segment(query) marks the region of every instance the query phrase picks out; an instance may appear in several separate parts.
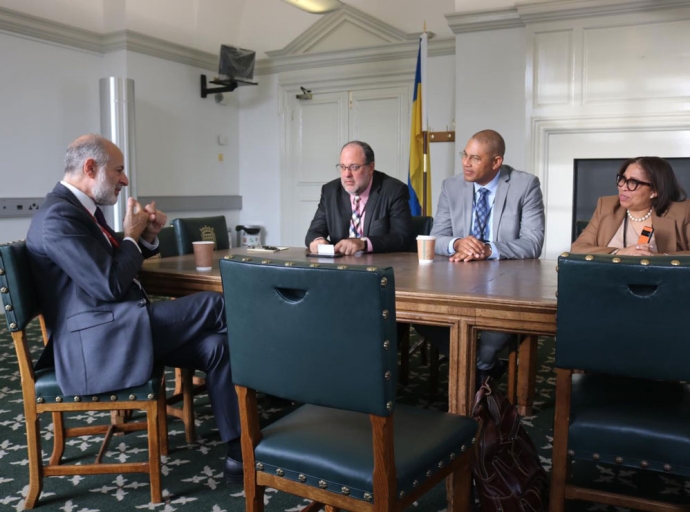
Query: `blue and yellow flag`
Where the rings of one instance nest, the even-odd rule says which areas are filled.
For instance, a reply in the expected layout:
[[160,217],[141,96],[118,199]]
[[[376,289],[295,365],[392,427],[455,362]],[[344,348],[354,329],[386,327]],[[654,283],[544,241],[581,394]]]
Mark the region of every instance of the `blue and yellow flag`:
[[413,216],[426,215],[432,215],[431,206],[431,188],[430,165],[426,124],[426,108],[423,91],[423,79],[426,68],[427,46],[427,35],[425,32],[420,38],[413,95],[411,122],[410,151],[408,179],[408,185],[410,196],[410,207]]

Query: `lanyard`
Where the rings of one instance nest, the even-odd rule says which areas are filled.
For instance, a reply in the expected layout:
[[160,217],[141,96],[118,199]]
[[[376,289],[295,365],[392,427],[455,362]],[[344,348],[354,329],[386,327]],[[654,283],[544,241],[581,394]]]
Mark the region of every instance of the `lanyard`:
[[116,249],[119,248],[119,243],[115,237],[111,234],[109,230],[99,223],[96,217],[87,209],[94,221],[99,227],[110,243],[112,247]]

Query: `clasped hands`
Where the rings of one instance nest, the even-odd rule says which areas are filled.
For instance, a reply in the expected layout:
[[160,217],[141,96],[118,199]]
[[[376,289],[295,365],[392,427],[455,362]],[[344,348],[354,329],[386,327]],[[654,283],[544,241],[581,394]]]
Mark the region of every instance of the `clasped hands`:
[[450,262],[467,262],[475,260],[482,260],[486,259],[491,255],[491,251],[490,247],[480,240],[472,236],[466,236],[468,237],[458,239],[455,241],[453,247],[456,252],[449,259]]
[[127,208],[123,224],[124,236],[129,237],[136,241],[142,238],[149,243],[153,243],[161,229],[164,227],[167,221],[167,215],[161,211],[157,210],[154,201],[143,207],[134,197],[129,197],[127,203]]
[[657,252],[653,251],[650,244],[637,244],[635,245],[629,246],[618,250],[615,254],[618,255],[643,256],[652,256],[658,254]]

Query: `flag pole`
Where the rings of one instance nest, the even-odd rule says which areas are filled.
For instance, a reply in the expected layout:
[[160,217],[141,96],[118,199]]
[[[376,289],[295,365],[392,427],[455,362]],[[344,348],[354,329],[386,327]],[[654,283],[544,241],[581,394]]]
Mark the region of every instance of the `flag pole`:
[[421,54],[420,58],[421,62],[422,88],[421,101],[422,109],[422,128],[423,150],[422,154],[423,166],[423,182],[422,193],[423,197],[422,204],[422,215],[427,217],[431,205],[427,205],[428,158],[428,122],[427,115],[426,92],[428,85],[426,74],[427,69],[427,32],[426,21],[424,21],[423,33],[421,37]]

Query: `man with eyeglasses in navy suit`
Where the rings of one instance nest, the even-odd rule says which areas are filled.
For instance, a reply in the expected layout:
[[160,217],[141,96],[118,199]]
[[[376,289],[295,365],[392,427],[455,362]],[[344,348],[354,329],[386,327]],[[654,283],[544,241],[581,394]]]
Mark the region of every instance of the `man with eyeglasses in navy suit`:
[[320,244],[333,244],[335,252],[347,255],[368,252],[394,252],[405,251],[411,242],[411,216],[408,187],[404,183],[381,172],[375,170],[374,152],[368,143],[358,141],[352,141],[345,144],[341,150],[339,163],[335,166],[341,177],[323,185],[319,204],[306,236],[305,242],[311,253],[317,253]]

